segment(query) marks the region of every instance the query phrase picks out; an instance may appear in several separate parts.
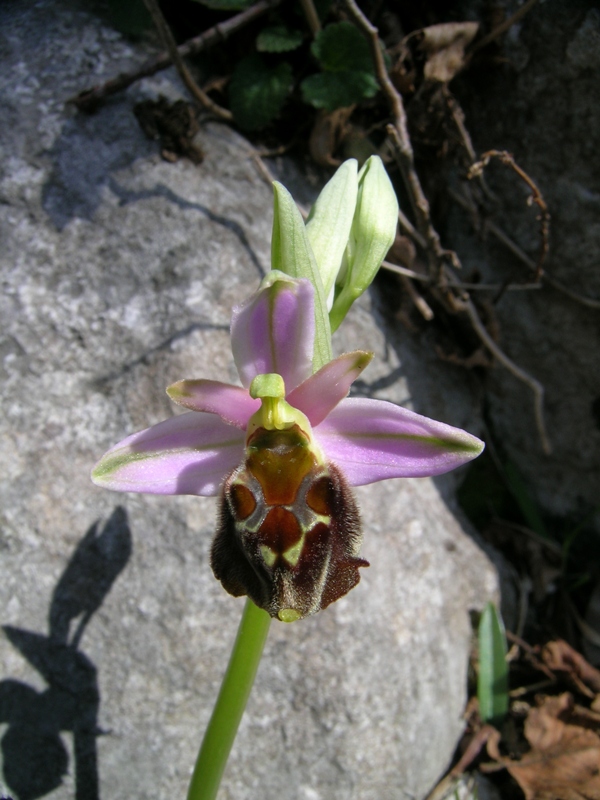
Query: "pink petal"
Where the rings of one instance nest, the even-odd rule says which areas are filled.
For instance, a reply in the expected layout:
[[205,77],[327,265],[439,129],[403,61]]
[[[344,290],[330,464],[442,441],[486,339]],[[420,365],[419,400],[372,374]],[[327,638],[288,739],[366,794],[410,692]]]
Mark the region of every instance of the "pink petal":
[[192,412],[174,417],[128,437],[107,452],[92,471],[92,479],[97,485],[117,491],[127,491],[157,494],[189,494],[209,496],[217,494],[223,479],[242,461],[245,436],[243,432],[225,423],[217,415]]
[[373,354],[362,350],[344,354],[325,365],[317,372],[286,396],[287,402],[304,413],[314,427],[321,423],[338,403],[346,397],[351,385],[364,369],[371,361]]
[[339,466],[351,485],[361,485],[384,479],[402,477],[420,477],[438,475],[460,466],[480,454],[484,446],[482,441],[462,430],[430,419],[388,402],[368,399],[347,399],[342,401],[313,432],[327,457]]
[[246,389],[216,381],[199,379],[197,380],[182,380],[168,387],[167,392],[170,398],[176,403],[191,410],[199,412],[206,412],[219,415],[223,421],[245,431],[249,419],[260,407],[261,401],[250,397]]
[[232,351],[241,381],[247,389],[257,374],[276,373],[282,376],[287,390],[292,390],[312,373],[312,363],[314,336],[314,290],[309,280],[278,279],[261,289],[249,300],[233,310],[231,329]]

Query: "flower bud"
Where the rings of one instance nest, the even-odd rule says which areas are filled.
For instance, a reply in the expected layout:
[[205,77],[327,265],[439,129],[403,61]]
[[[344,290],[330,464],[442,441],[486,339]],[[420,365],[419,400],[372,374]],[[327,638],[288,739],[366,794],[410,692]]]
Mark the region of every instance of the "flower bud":
[[330,314],[331,328],[334,332],[343,320],[352,304],[370,285],[395,238],[398,215],[398,205],[395,192],[380,158],[372,155],[365,163],[358,176],[358,191],[356,207],[343,263],[336,282],[336,294]]

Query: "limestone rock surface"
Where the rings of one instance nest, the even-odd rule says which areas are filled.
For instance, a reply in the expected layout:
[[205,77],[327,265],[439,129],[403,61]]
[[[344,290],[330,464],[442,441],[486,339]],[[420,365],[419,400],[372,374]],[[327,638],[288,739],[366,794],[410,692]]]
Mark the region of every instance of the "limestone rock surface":
[[[92,486],[88,473],[100,454],[125,435],[174,414],[163,388],[183,376],[235,380],[228,330],[231,308],[255,289],[268,264],[272,200],[251,159],[248,143],[224,125],[203,124],[199,138],[207,157],[202,165],[162,162],[156,145],[143,137],[132,112],[132,102],[145,94],[178,93],[176,77],[169,72],[110,101],[92,117],[79,116],[63,102],[77,91],[145,59],[145,48],[128,44],[81,3],[49,2],[0,5],[0,102],[9,116],[0,130],[1,341],[0,502],[0,790],[14,798],[166,800],[183,796],[237,628],[243,602],[225,595],[207,563],[217,508],[214,499],[115,495]],[[364,555],[371,563],[358,587],[324,613],[295,625],[274,624],[221,791],[222,800],[376,800],[424,796],[447,765],[461,730],[470,639],[469,609],[479,607],[496,592],[495,570],[446,507],[431,480],[380,483],[357,491],[365,525]],[[377,359],[368,375],[375,396],[411,403],[402,369],[364,302],[354,313],[338,351],[358,345],[375,350]]]

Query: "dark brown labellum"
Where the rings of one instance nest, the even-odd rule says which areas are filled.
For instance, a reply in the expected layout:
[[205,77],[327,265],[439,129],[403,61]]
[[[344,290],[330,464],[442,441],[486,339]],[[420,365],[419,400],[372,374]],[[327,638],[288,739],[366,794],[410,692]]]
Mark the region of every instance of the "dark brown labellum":
[[293,621],[317,612],[344,595],[360,581],[359,569],[369,563],[357,557],[362,543],[361,525],[356,502],[342,474],[334,464],[319,465],[311,449],[309,440],[297,425],[286,431],[258,429],[248,442],[246,461],[230,474],[224,485],[218,529],[213,542],[211,560],[214,573],[229,593],[235,596],[246,595],[273,617],[286,621]]

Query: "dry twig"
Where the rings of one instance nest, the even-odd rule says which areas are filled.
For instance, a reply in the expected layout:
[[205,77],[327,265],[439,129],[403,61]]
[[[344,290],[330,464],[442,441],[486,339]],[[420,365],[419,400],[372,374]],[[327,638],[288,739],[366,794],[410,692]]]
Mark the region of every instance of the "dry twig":
[[542,277],[544,281],[557,290],[576,302],[589,308],[596,310],[600,310],[600,301],[574,292],[566,287],[554,278],[545,270]]
[[387,130],[397,151],[400,168],[412,202],[419,232],[426,242],[430,269],[433,277],[435,271],[439,271],[440,265],[437,257],[442,251],[439,236],[431,224],[429,204],[421,186],[414,164],[414,155],[408,131],[406,114],[402,98],[393,85],[388,75],[379,41],[378,30],[365,16],[354,0],[345,0],[349,12],[357,25],[368,39],[371,49],[377,77],[391,107],[394,124],[387,126]]
[[468,297],[462,300],[464,309],[467,313],[475,331],[488,349],[500,363],[516,377],[530,388],[534,394],[534,409],[536,424],[544,453],[548,456],[552,451],[545,424],[543,407],[544,395],[544,386],[513,362],[494,341],[483,324],[472,302]]
[[[488,219],[483,220],[483,233],[489,232],[493,235],[523,263],[534,273],[537,265],[496,223]],[[548,285],[578,303],[594,310],[600,310],[600,301],[574,292],[555,279],[546,268],[542,271],[541,282]],[[477,214],[477,210],[467,200],[450,187],[449,193],[455,201],[471,214]],[[534,284],[510,284],[504,288],[508,290],[540,288],[540,283]],[[497,289],[502,288],[497,285]]]
[[212,100],[197,84],[182,59],[171,31],[156,0],[143,0],[157,29],[160,38],[167,49],[171,59],[184,83],[194,98],[204,107],[220,118],[229,121],[233,119],[232,113],[227,109],[223,108]]
[[[458,132],[460,140],[467,154],[470,165],[476,161],[476,155],[469,132],[465,124],[465,115],[460,104],[450,91],[447,85],[443,85],[443,93],[454,124]],[[482,190],[489,200],[495,203],[497,199],[486,183],[484,175],[482,173],[479,177]]]
[[[84,111],[91,111],[108,97],[125,89],[137,81],[155,74],[171,66],[172,60],[169,52],[163,52],[146,62],[139,68],[131,72],[122,73],[106,82],[86,90],[71,98],[67,102]],[[256,4],[225,21],[216,25],[177,48],[179,55],[185,57],[201,52],[216,44],[226,41],[230,36],[281,3],[281,0],[260,0]]]
[[467,175],[469,179],[481,175],[492,158],[497,158],[504,164],[510,167],[526,184],[530,188],[532,193],[529,199],[529,203],[535,203],[540,210],[540,235],[541,239],[540,250],[535,270],[535,280],[540,280],[542,273],[543,264],[547,256],[549,247],[549,236],[550,216],[547,206],[539,189],[531,177],[516,163],[512,154],[505,151],[492,150],[483,154],[480,160],[471,166]]
[[301,6],[309,27],[313,36],[316,36],[321,29],[321,25],[313,0],[300,0]]
[[419,292],[418,292],[410,279],[406,276],[401,275],[400,279],[403,287],[413,303],[426,321],[430,321],[434,318],[434,313],[429,305]]
[[402,276],[425,283],[431,283],[430,278],[426,275],[422,274],[403,266],[391,263],[391,262],[384,260],[381,266],[389,271],[394,272]]
[[[551,449],[544,422],[543,407],[544,390],[542,385],[513,362],[493,340],[479,316],[467,292],[460,289],[460,284],[452,267],[460,269],[460,261],[455,253],[442,248],[439,236],[431,220],[429,204],[423,190],[414,165],[414,155],[408,131],[406,114],[402,98],[389,78],[379,43],[378,32],[353,0],[345,0],[346,7],[357,25],[369,41],[377,77],[390,105],[393,121],[386,129],[397,151],[399,164],[406,188],[411,199],[419,233],[425,241],[429,272],[433,290],[440,292],[445,283],[450,290],[442,297],[451,308],[466,312],[475,331],[482,342],[497,360],[517,378],[526,384],[534,392],[534,405],[536,424],[544,452],[549,453]],[[542,195],[534,193],[534,200]]]

